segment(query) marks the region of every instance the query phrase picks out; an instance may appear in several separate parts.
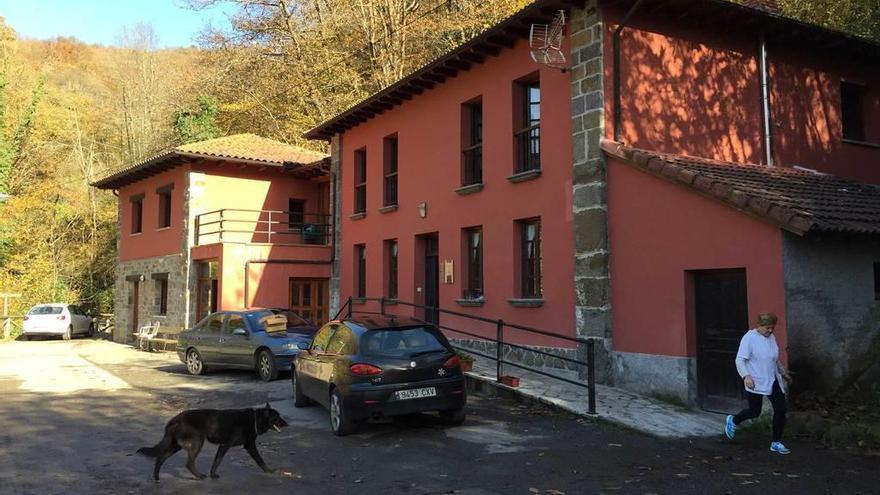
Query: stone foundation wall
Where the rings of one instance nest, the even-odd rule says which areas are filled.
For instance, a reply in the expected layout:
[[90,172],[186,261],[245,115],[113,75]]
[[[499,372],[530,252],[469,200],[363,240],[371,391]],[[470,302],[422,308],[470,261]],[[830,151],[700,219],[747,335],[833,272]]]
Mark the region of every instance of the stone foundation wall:
[[[114,300],[115,326],[113,336],[113,341],[126,343],[131,342],[133,329],[156,321],[160,322],[160,330],[178,331],[185,327],[187,307],[185,295],[188,291],[187,274],[187,260],[184,255],[173,255],[120,262],[117,268]],[[151,278],[155,274],[163,274],[168,273],[168,288],[167,311],[165,315],[158,315],[157,292],[158,281]],[[138,321],[132,323],[133,309],[134,285],[133,280],[139,280]]]
[[612,355],[612,371],[615,386],[628,389],[638,393],[667,400],[671,400],[691,406],[697,406],[698,399],[697,395],[696,360],[692,358],[623,352],[614,351]]
[[[505,346],[503,350],[503,359],[527,366],[539,368],[551,368],[568,370],[580,372],[582,367],[577,364],[528,350],[533,349],[572,359],[586,360],[585,356],[580,356],[576,348],[564,348],[533,346],[524,346],[529,348],[524,349]],[[494,342],[478,340],[449,339],[451,344],[467,349],[472,349],[477,352],[491,356],[496,356],[496,346]],[[508,366],[506,372],[516,375],[517,368]],[[476,355],[474,359],[481,360],[487,359]]]
[[602,22],[596,0],[591,0],[581,9],[573,8],[571,12],[571,97],[573,161],[573,206],[575,254],[576,324],[577,337],[597,339],[597,381],[610,382],[611,321],[610,284],[608,265],[606,180],[606,164],[600,148],[600,140],[604,134],[604,114]]

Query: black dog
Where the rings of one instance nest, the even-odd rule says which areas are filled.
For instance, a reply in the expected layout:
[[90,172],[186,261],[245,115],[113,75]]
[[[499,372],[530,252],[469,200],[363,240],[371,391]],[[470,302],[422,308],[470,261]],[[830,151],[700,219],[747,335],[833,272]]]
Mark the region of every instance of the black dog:
[[209,409],[187,410],[172,418],[166,425],[164,437],[156,446],[139,448],[136,453],[156,459],[152,478],[158,482],[160,468],[165,461],[179,450],[186,449],[188,456],[186,467],[198,480],[207,477],[196,469],[195,461],[206,440],[219,446],[210,471],[211,478],[218,478],[216,471],[225,453],[233,446],[242,445],[261,468],[268,473],[272,472],[266,465],[258,452],[255,441],[258,435],[263,434],[271,428],[277,431],[288,425],[276,410],[272,409],[267,402],[266,408],[233,410],[215,410]]

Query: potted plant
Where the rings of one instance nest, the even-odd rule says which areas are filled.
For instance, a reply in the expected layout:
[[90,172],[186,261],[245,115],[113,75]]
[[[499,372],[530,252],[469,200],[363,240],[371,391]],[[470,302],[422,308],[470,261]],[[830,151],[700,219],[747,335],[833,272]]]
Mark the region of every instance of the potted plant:
[[473,366],[474,358],[472,355],[465,353],[461,351],[455,351],[460,360],[462,372],[467,372],[472,370]]

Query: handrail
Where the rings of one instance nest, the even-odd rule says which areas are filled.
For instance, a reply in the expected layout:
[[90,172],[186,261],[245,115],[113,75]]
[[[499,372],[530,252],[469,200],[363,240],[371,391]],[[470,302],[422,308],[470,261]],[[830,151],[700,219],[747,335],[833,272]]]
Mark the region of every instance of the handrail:
[[[200,245],[207,239],[211,242],[232,242],[259,243],[278,244],[272,237],[280,235],[302,237],[301,242],[282,240],[288,244],[303,244],[327,246],[331,243],[333,226],[331,214],[294,211],[224,208],[195,215],[195,245]],[[236,212],[253,218],[236,218]],[[294,217],[301,221],[291,222]],[[264,237],[261,241],[253,236]],[[231,226],[239,228],[225,228]],[[252,230],[247,226],[253,226]]]
[[[523,325],[508,323],[500,319],[494,319],[443,309],[439,307],[421,305],[394,299],[396,305],[412,307],[496,325],[496,338],[438,324],[436,326],[440,329],[495,343],[496,356],[492,356],[466,347],[453,345],[453,347],[496,361],[496,381],[501,382],[503,365],[508,365],[588,389],[588,410],[590,414],[596,414],[595,351],[595,340],[571,336]],[[587,383],[581,382],[547,372],[540,369],[511,361],[504,358],[503,353],[505,347],[519,349],[587,367]],[[587,357],[585,361],[505,341],[504,336],[505,328],[536,334],[585,345]],[[355,311],[353,307],[353,298],[349,297],[332,319],[337,320],[345,311],[348,319],[352,318],[353,314],[387,315],[387,298],[363,297],[356,298],[359,303],[376,302],[380,303],[380,312],[362,311]]]

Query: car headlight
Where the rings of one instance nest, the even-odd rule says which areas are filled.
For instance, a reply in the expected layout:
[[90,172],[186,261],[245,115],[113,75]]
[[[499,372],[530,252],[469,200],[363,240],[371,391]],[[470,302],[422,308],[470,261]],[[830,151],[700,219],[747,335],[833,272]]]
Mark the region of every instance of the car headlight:
[[296,343],[287,343],[282,346],[283,349],[288,350],[299,350],[300,348],[298,344]]

